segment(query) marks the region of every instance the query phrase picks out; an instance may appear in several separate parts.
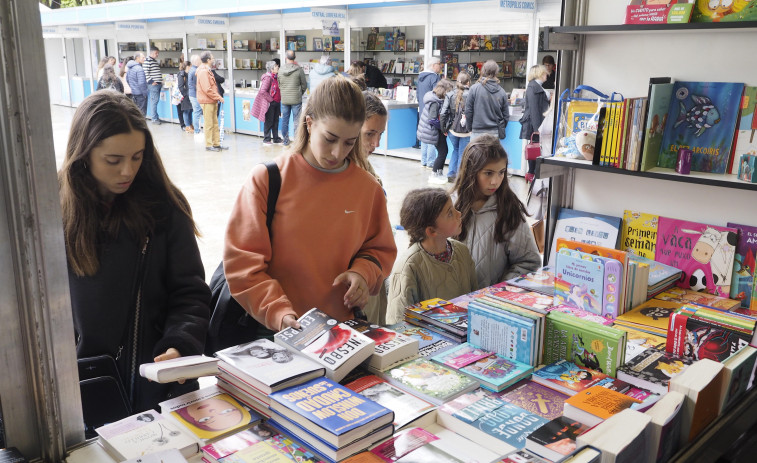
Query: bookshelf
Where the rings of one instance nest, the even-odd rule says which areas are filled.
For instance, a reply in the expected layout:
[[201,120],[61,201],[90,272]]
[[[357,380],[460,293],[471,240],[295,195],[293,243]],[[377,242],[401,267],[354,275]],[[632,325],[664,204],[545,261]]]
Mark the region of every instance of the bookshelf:
[[[359,37],[359,41],[352,50],[353,60],[366,61],[381,70],[389,83],[393,84],[406,82],[409,77],[414,86],[416,78],[423,68],[423,51],[425,26],[419,25],[417,26],[391,27],[366,27],[353,32]],[[401,72],[398,63],[402,63]]]
[[258,80],[265,71],[265,63],[277,57],[280,51],[280,44],[279,31],[272,31],[268,32],[231,32],[231,56],[229,65],[233,70],[233,74],[235,81],[235,86],[247,87],[249,82]]
[[437,36],[433,38],[433,50],[440,50],[442,62],[445,66],[445,75],[451,79],[456,79],[457,71],[465,69],[474,81],[478,78],[480,68],[479,64],[491,59],[497,61],[500,66],[498,77],[503,88],[509,93],[515,88],[522,88],[526,87],[527,59],[529,40],[528,34],[505,34],[503,35],[471,35]]
[[[170,73],[178,72],[179,63],[184,49],[184,38],[167,38],[163,39],[150,39],[150,47],[156,47],[159,51],[159,56],[158,60],[160,65],[161,70]],[[185,55],[185,60],[188,60]]]

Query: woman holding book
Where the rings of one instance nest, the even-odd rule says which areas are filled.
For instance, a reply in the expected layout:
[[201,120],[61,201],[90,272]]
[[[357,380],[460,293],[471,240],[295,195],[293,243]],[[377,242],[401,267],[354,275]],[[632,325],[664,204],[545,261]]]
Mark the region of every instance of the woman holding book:
[[[172,395],[182,394],[198,387],[196,380],[183,383],[157,384],[139,376],[139,365],[202,353],[210,314],[209,306],[210,292],[206,283],[196,239],[197,230],[186,198],[168,178],[144,117],[133,101],[120,92],[98,91],[88,97],[79,105],[73,118],[63,166],[58,174],[72,307],[78,358],[108,355],[114,359],[133,411],[152,409]],[[84,402],[98,398],[81,397]]]
[[[394,262],[396,249],[388,216],[385,196],[380,185],[365,169],[361,131],[365,118],[365,99],[358,86],[341,75],[324,80],[312,91],[290,150],[275,160],[281,174],[281,186],[270,230],[266,223],[269,180],[266,167],[258,164],[243,186],[233,207],[226,233],[224,256],[224,269],[231,294],[248,313],[269,330],[277,331],[288,327],[299,328],[298,318],[314,307],[340,321],[353,318],[353,307],[364,308],[370,294],[377,295]],[[259,337],[272,336],[270,332],[261,331],[250,335]]]

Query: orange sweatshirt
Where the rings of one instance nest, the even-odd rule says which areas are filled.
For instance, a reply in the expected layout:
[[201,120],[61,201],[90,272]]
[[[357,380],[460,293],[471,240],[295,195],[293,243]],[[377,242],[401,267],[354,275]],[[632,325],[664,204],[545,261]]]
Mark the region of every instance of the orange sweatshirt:
[[352,318],[352,314],[342,301],[347,288],[343,285],[332,286],[334,279],[348,269],[360,274],[365,279],[372,294],[377,294],[391,270],[397,252],[389,221],[384,192],[373,176],[352,163],[342,173],[323,172],[313,167],[299,154],[288,154],[275,159],[281,171],[282,183],[274,215],[271,241],[266,225],[268,177],[264,164],[255,166],[250,177],[242,187],[232,211],[226,233],[224,256],[224,267],[231,294],[256,319],[275,331],[279,329],[283,317],[289,313],[299,317],[314,306],[340,321]]
[[196,80],[197,78],[196,86],[198,103],[203,104],[208,104],[220,102],[222,98],[220,94],[218,93],[216,81],[209,67],[205,63],[196,70]]

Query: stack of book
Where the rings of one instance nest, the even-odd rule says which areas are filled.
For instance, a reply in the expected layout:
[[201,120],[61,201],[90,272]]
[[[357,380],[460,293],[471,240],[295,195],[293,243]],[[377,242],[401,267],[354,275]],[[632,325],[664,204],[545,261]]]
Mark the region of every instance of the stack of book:
[[466,339],[468,324],[468,314],[466,308],[452,303],[439,298],[433,298],[405,308],[405,321],[438,333],[459,343],[464,342]]
[[468,342],[475,345],[521,363],[533,366],[541,363],[542,346],[545,326],[545,314],[533,311],[487,296],[480,296],[468,304],[469,324]]
[[184,431],[180,425],[171,421],[154,410],[148,410],[95,429],[99,437],[98,443],[109,455],[117,461],[123,461],[167,449],[178,449],[184,457],[188,458],[198,453],[200,448],[197,440]]
[[418,358],[382,373],[381,377],[391,384],[410,392],[436,405],[440,405],[461,395],[480,387],[480,383],[472,378],[440,364],[425,358]]
[[467,375],[479,381],[482,387],[495,392],[501,391],[514,383],[531,375],[533,367],[485,350],[466,342],[455,348],[432,357],[433,360]]
[[287,328],[274,334],[274,341],[295,353],[299,353],[323,366],[326,370],[326,376],[336,381],[340,381],[359,364],[371,357],[374,353],[375,344],[373,340],[344,323],[340,323],[316,308],[307,312],[298,319],[302,329]]
[[260,424],[211,444],[202,447],[203,461],[211,463],[223,463],[253,461],[289,461],[294,456],[298,463],[317,463],[322,460],[312,452],[293,440],[285,434],[279,432],[270,426],[264,424]]
[[316,378],[302,384],[275,392],[271,394],[271,404],[272,416],[269,422],[272,426],[283,430],[331,461],[338,461],[362,451],[393,434],[394,412],[345,387],[326,378]]
[[354,319],[343,322],[348,326],[370,338],[375,342],[374,354],[367,361],[367,367],[378,372],[384,371],[400,364],[418,357],[419,347],[419,342],[417,338],[410,337],[386,327],[371,324],[363,320]]
[[757,319],[749,316],[731,312],[726,312],[695,305],[686,304],[671,315],[668,329],[666,350],[674,354],[695,359],[710,359],[721,362],[745,346],[755,342],[755,327]]
[[314,361],[265,339],[261,339],[252,342],[232,347],[216,352],[215,356],[219,359],[218,387],[234,395],[240,400],[262,414],[267,415],[270,404],[269,395],[273,392],[305,382],[313,378],[324,376],[325,368]]
[[682,275],[682,271],[676,268],[639,255],[629,254],[630,265],[642,265],[646,264],[648,267],[648,275],[647,292],[646,299],[652,298],[656,295],[673,287],[680,279]]
[[661,336],[667,336],[670,315],[683,306],[681,302],[656,299],[652,299],[635,307],[628,312],[621,315],[613,321],[615,326],[624,326],[633,329]]
[[419,357],[430,357],[450,349],[459,344],[459,342],[429,329],[405,322],[389,325],[388,328],[405,336],[417,340],[419,348],[418,353]]
[[545,266],[534,272],[528,273],[506,281],[507,284],[545,295],[549,296],[553,296],[554,292],[554,268],[551,266]]

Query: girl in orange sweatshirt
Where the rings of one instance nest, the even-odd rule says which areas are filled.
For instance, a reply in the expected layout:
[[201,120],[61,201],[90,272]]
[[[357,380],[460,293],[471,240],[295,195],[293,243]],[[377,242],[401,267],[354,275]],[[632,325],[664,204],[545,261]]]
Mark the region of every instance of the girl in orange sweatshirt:
[[257,165],[239,194],[231,214],[225,240],[224,267],[231,294],[258,321],[274,332],[289,326],[300,328],[296,319],[314,306],[340,321],[352,318],[351,307],[364,307],[370,294],[377,294],[393,265],[396,249],[390,226],[384,194],[380,185],[363,167],[361,129],[365,116],[365,99],[356,85],[339,75],[325,81],[312,92],[302,114],[296,137],[290,152],[276,159],[282,180],[269,239],[266,223],[268,176],[264,165]]

